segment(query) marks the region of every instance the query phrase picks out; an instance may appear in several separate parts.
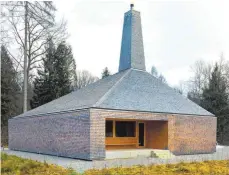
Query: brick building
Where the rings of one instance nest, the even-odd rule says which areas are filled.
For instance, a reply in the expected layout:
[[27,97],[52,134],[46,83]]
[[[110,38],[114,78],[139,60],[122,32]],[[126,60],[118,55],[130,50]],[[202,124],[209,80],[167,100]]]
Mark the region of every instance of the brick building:
[[119,69],[118,73],[107,77],[85,87],[11,119],[9,121],[9,148],[13,150],[17,150],[69,157],[92,160],[95,159],[104,159],[106,156],[106,150],[127,149],[135,149],[144,148],[169,150],[176,155],[186,154],[209,153],[215,152],[216,148],[216,117],[212,114],[178,93],[172,88],[162,82],[150,74],[145,69],[145,63],[143,42],[141,24],[140,12],[134,10],[132,4],[130,10],[124,14],[124,20]]

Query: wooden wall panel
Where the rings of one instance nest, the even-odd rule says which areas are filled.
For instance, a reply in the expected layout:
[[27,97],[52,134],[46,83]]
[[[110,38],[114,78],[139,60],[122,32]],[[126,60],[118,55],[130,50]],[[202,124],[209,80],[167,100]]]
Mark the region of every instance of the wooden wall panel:
[[168,122],[166,121],[150,121],[146,122],[146,146],[147,148],[160,149],[168,149]]
[[106,137],[106,145],[135,145],[136,147],[137,143],[137,137]]

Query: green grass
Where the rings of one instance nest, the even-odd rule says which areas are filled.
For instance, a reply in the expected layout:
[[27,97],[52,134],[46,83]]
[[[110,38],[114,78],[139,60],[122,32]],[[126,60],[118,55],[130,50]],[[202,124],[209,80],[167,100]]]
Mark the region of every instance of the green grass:
[[40,162],[27,159],[20,158],[16,156],[8,155],[3,153],[2,155],[1,153],[1,174],[4,175],[78,175],[73,170],[69,169],[62,168],[62,167],[50,164],[45,163],[47,162],[42,163]]
[[162,165],[140,166],[135,166],[128,168],[113,168],[98,170],[94,169],[86,171],[82,174],[77,173],[70,169],[66,169],[59,166],[47,164],[48,163],[44,162],[43,163],[27,159],[20,158],[16,156],[8,155],[3,153],[1,156],[1,169],[2,175],[229,175],[229,160],[221,161],[210,161],[187,163],[172,164]]

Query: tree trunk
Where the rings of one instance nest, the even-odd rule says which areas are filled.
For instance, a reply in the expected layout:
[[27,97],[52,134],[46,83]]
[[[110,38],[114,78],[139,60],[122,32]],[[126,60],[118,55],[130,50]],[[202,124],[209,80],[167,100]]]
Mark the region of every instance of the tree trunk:
[[25,30],[24,45],[24,89],[23,87],[24,93],[24,99],[23,112],[26,112],[27,110],[27,87],[28,81],[27,66],[27,22],[28,18],[27,20],[28,12],[28,3],[29,2],[25,1]]

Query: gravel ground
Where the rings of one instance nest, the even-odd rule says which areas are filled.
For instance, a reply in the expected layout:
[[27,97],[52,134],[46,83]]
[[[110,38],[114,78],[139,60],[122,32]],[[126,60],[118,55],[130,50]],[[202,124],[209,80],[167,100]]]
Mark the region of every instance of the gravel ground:
[[98,169],[114,167],[127,167],[135,165],[140,165],[161,164],[173,163],[186,162],[200,161],[211,160],[229,160],[229,146],[217,146],[216,152],[212,154],[208,154],[188,155],[176,156],[173,158],[168,159],[150,158],[143,157],[127,159],[120,159],[92,161],[81,160],[69,158],[39,154],[19,151],[15,151],[6,149],[1,151],[11,155],[15,155],[19,157],[35,160],[42,162],[46,162],[50,164],[56,164],[63,167],[67,168],[71,167],[72,168],[78,172],[83,172],[86,170],[94,168]]

